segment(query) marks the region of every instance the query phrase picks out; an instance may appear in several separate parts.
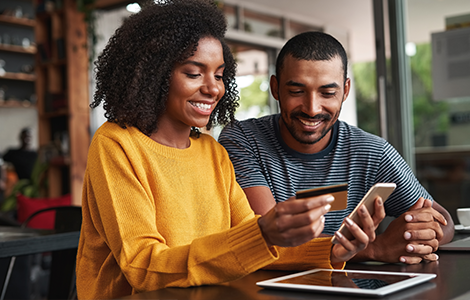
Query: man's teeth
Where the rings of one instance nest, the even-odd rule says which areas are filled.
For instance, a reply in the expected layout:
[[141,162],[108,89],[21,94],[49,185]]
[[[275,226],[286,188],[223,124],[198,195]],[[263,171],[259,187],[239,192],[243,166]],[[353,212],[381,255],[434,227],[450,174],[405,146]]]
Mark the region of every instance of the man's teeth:
[[299,121],[305,125],[310,126],[315,126],[321,123],[321,121],[310,121],[299,119]]
[[211,105],[202,103],[195,102],[191,102],[191,104],[203,110],[209,110],[211,107]]

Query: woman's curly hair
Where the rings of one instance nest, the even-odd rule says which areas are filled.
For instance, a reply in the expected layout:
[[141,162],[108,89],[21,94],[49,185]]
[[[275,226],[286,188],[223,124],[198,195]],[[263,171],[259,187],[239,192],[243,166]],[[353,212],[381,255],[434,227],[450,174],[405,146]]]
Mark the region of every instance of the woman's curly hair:
[[206,128],[210,130],[215,124],[225,125],[234,120],[234,113],[238,105],[238,94],[235,81],[236,63],[224,39],[227,25],[223,13],[212,1],[200,0],[170,0],[146,6],[138,13],[129,17],[110,39],[107,45],[95,63],[96,81],[96,91],[90,107],[94,108],[103,103],[106,118],[124,128],[134,126],[147,135],[156,132],[159,119],[165,111],[172,71],[175,65],[182,62],[195,53],[200,38],[211,37],[219,40],[222,44],[225,67],[223,78],[225,92],[212,113]]

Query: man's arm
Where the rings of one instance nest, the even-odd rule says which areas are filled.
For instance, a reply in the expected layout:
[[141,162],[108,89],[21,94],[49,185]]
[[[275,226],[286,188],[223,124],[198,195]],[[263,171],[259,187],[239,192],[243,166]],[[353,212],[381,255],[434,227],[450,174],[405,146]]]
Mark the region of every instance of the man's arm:
[[267,213],[271,208],[275,206],[276,202],[269,188],[265,186],[257,186],[243,189],[249,201],[251,207],[255,214],[263,215]]
[[410,264],[414,264],[419,263],[424,260],[429,261],[434,261],[438,259],[437,255],[433,253],[437,249],[439,245],[452,240],[454,224],[450,215],[444,208],[434,201],[427,200],[421,197],[408,211],[390,223],[385,232],[378,236],[376,240],[372,243],[363,251],[357,254],[352,260],[356,261],[375,260],[394,263],[399,262]]
[[447,223],[446,225],[439,224],[441,226],[444,236],[439,242],[440,245],[448,243],[453,239],[454,235],[454,223],[452,218],[449,212],[437,202],[435,201],[434,200],[432,207],[440,213],[446,219]]
[[[383,234],[377,236],[376,240],[369,244],[367,248],[357,254],[351,261],[369,261],[373,260],[393,263],[402,262],[409,264],[414,264],[426,260],[432,261],[438,259],[437,255],[433,254],[440,242],[442,244],[452,240],[454,227],[452,219],[449,213],[440,205],[435,200],[432,204],[432,208],[426,207],[424,198],[421,198],[410,210],[393,221]],[[269,188],[264,186],[258,186],[244,189],[246,195],[252,208],[256,214],[264,215],[268,211],[275,205],[275,200]],[[446,226],[437,222],[431,214],[432,211],[438,218],[438,211],[447,222]],[[432,222],[426,222],[421,219],[426,218],[431,218]],[[418,217],[422,220],[417,222]],[[407,215],[413,217],[408,221],[411,217],[406,217]]]

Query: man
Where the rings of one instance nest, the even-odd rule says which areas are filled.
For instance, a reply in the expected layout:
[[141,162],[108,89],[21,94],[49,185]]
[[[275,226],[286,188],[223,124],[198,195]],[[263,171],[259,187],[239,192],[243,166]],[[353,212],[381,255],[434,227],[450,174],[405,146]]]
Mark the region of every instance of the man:
[[386,214],[396,218],[376,240],[354,257],[355,261],[374,260],[388,262],[418,263],[423,260],[434,261],[439,258],[435,253],[439,244],[449,242],[453,236],[453,222],[448,212],[434,200],[419,183],[406,163],[394,148],[384,140],[338,120],[342,105],[349,94],[351,83],[347,75],[347,56],[341,44],[330,35],[319,32],[307,32],[298,35],[289,40],[280,52],[276,64],[276,75],[270,78],[271,95],[279,102],[281,114],[238,122],[224,128],[218,140],[226,148],[234,165],[238,181],[244,190],[255,213],[263,215],[275,204],[295,195],[295,191],[314,187],[348,182],[348,206],[346,210],[330,212],[326,215],[324,234],[332,235],[339,227],[344,218],[352,211],[373,184],[380,182],[395,182],[397,187],[385,204]]
[[30,128],[23,128],[20,133],[19,137],[20,143],[20,148],[11,148],[4,154],[3,159],[6,162],[10,162],[14,167],[19,179],[30,179],[34,165],[37,159],[37,152],[31,149],[31,145],[32,135]]

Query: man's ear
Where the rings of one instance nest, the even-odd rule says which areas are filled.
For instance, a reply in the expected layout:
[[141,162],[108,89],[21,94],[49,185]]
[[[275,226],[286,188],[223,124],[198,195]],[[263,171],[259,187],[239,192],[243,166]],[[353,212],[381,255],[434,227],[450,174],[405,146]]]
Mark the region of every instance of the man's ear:
[[350,78],[347,78],[344,85],[344,94],[342,102],[344,102],[347,98],[349,94],[351,86],[351,83]]
[[279,87],[277,77],[274,75],[273,74],[270,78],[270,88],[272,96],[277,100],[279,100]]

